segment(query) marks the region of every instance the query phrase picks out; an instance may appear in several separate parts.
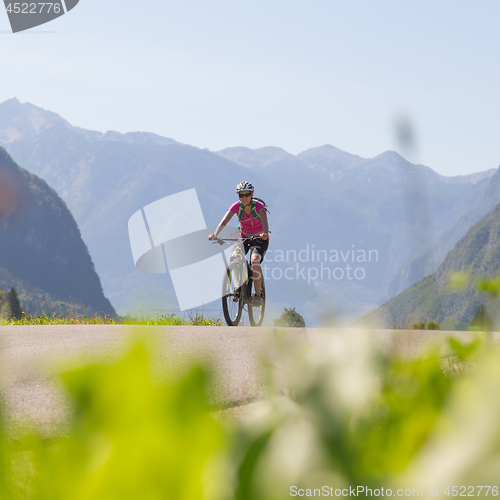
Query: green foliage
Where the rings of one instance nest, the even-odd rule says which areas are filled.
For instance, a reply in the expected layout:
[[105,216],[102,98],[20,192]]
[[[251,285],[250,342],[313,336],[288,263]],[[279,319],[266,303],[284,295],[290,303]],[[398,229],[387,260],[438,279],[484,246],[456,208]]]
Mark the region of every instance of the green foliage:
[[7,324],[8,320],[12,317],[11,311],[9,303],[7,299],[8,295],[6,295],[6,291],[0,290],[0,325],[5,324]]
[[32,284],[28,280],[16,278],[13,274],[0,266],[0,288],[8,289],[14,287],[20,301],[22,310],[34,316],[56,316],[67,316],[74,313],[83,316],[92,317],[96,312],[93,308],[73,300],[64,301]]
[[[293,405],[279,399],[269,417],[246,429],[238,442],[238,450],[234,455],[240,457],[237,472],[238,482],[236,498],[273,500],[290,498],[290,484],[306,490],[320,489],[326,484],[333,489],[359,485],[375,488],[426,484],[430,471],[439,471],[439,465],[455,456],[457,443],[463,441],[460,414],[467,410],[473,390],[462,398],[462,391],[471,381],[447,377],[440,368],[441,360],[431,353],[424,358],[409,362],[401,359],[388,359],[369,346],[371,338],[353,335],[350,341],[336,343],[329,349],[322,347],[308,357],[297,354],[284,356],[284,363],[279,366],[287,375],[290,384],[289,393],[293,395]],[[470,470],[465,471],[458,463],[448,471],[448,478],[453,477],[453,485],[472,479],[476,464],[471,454]],[[453,440],[442,447],[437,457],[427,451],[430,444],[438,442],[443,434],[449,437],[451,421]],[[447,407],[458,400],[457,407],[452,415]],[[500,379],[500,372],[490,364],[489,369],[496,371],[495,381]],[[495,410],[496,422],[500,421],[500,407]],[[498,471],[491,469],[490,482]],[[465,421],[466,426],[475,426],[471,421]],[[487,398],[481,404],[488,404]]]
[[[219,318],[215,319],[195,311],[196,312],[188,314],[188,319],[178,317],[175,313],[169,314],[157,314],[155,318],[148,314],[139,318],[136,318],[128,316],[122,319],[121,320],[121,324],[134,325],[167,326],[183,325],[202,326],[222,326],[224,322]],[[120,319],[117,319],[116,322],[119,323]]]
[[222,321],[219,317],[215,319],[196,312],[190,315],[188,319],[178,317],[175,313],[169,314],[158,314],[154,317],[149,315],[138,317],[125,316],[123,317],[112,317],[109,315],[85,317],[74,313],[68,316],[61,316],[57,315],[51,316],[45,315],[35,316],[22,312],[19,320],[13,318],[9,320],[9,325],[63,325],[96,324],[114,324],[152,326],[169,326],[182,325],[205,326],[222,326]]
[[441,328],[441,326],[436,322],[431,320],[426,323],[425,328],[427,330],[440,330]]
[[362,468],[353,462],[352,480],[360,481],[367,480],[375,483],[378,477],[403,470],[425,441],[445,402],[450,386],[449,380],[443,375],[435,358],[418,360],[408,363],[399,360],[385,366],[382,375],[382,387],[381,392],[374,402],[370,413],[364,417],[359,425],[365,430],[359,435],[357,444],[360,448],[357,454],[362,457]]
[[477,288],[481,291],[486,293],[491,296],[500,296],[500,277],[489,279],[484,277],[477,280]]
[[6,322],[12,316],[10,306],[8,300],[6,300],[4,291],[1,291],[0,304],[0,321],[2,322]]
[[454,338],[450,338],[449,341],[450,346],[461,361],[465,361],[469,360],[479,352],[482,345],[482,341],[480,337],[477,337],[472,343],[468,344],[462,344]]
[[303,317],[299,313],[295,311],[295,307],[291,309],[285,308],[285,309],[280,318],[274,320],[274,325],[284,327],[305,327],[305,321]]
[[169,498],[183,500],[203,498],[203,470],[209,457],[222,446],[222,432],[210,413],[205,394],[206,374],[200,367],[193,367],[179,378],[162,384],[152,380],[145,347],[137,344],[125,358],[112,366],[96,365],[79,368],[65,372],[62,377],[65,385],[74,400],[75,414],[68,436],[47,441],[32,436],[26,439],[26,444],[33,449],[36,473],[31,479],[36,499],[66,500],[109,499],[154,499]]
[[440,330],[441,326],[436,322],[431,320],[426,322],[422,321],[413,324],[412,328],[415,330]]
[[22,317],[22,311],[20,302],[17,294],[14,287],[12,287],[7,297],[7,301],[9,305],[10,313],[11,317],[20,320]]
[[[139,499],[212,500],[283,500],[290,497],[290,485],[306,490],[327,486],[334,489],[360,485],[372,488],[417,487],[470,484],[494,484],[500,469],[500,396],[495,389],[500,382],[500,355],[477,340],[467,346],[450,339],[450,344],[461,360],[477,360],[477,368],[470,370],[467,376],[447,376],[441,368],[441,359],[433,353],[411,361],[388,357],[371,344],[372,337],[353,332],[330,344],[305,349],[283,344],[287,337],[279,336],[280,361],[274,368],[279,370],[289,396],[271,398],[266,411],[245,422],[238,420],[229,425],[216,423],[205,396],[213,381],[209,368],[193,365],[159,374],[150,357],[158,348],[153,344],[135,344],[126,356],[112,364],[92,364],[68,369],[60,376],[73,401],[74,415],[63,436],[47,438],[17,430],[17,440],[6,436],[7,424],[0,420],[0,499],[5,500],[21,498],[37,500],[134,500]],[[443,463],[447,464],[445,476],[440,474]],[[461,459],[456,461],[457,448]]]

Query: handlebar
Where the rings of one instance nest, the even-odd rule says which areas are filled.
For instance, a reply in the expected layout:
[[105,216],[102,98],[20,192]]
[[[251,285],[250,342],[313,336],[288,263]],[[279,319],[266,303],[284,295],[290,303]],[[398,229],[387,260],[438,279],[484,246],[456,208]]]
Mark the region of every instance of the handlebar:
[[236,241],[255,240],[259,238],[256,236],[249,236],[251,237],[239,238],[221,238],[215,237],[210,241],[218,243],[222,246],[225,242]]

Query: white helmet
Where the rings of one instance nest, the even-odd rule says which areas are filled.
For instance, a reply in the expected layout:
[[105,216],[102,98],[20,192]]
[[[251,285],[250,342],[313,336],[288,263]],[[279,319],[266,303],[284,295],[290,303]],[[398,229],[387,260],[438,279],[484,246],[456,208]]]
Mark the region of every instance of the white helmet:
[[254,188],[252,184],[248,182],[244,181],[237,185],[236,189],[236,193],[239,193],[243,191],[249,191],[254,192]]

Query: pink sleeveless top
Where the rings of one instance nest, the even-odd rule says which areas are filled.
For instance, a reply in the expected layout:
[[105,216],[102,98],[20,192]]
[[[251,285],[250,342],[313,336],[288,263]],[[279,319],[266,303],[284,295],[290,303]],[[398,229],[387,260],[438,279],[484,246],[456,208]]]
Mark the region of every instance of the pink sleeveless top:
[[[248,217],[243,211],[242,217],[240,222],[241,228],[243,233],[246,233],[246,235],[254,235],[262,233],[263,229],[262,222],[254,217],[253,212]],[[237,215],[239,211],[239,207],[240,201],[233,203],[228,210]],[[260,201],[256,201],[256,205],[255,208],[257,213],[260,214],[260,211],[265,207]]]

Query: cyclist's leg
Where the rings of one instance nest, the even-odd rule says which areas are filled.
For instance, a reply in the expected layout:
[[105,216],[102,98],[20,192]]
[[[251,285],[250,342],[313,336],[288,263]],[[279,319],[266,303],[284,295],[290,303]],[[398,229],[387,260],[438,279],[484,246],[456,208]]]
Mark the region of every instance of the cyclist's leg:
[[251,261],[253,272],[253,276],[255,291],[256,295],[260,295],[263,277],[262,274],[261,264],[267,251],[269,243],[269,240],[264,240],[260,239],[257,244],[253,246],[252,250]]
[[252,272],[255,290],[255,295],[260,295],[260,292],[262,284],[262,272],[260,264],[261,258],[259,254],[252,252],[251,259],[251,263],[253,272]]

